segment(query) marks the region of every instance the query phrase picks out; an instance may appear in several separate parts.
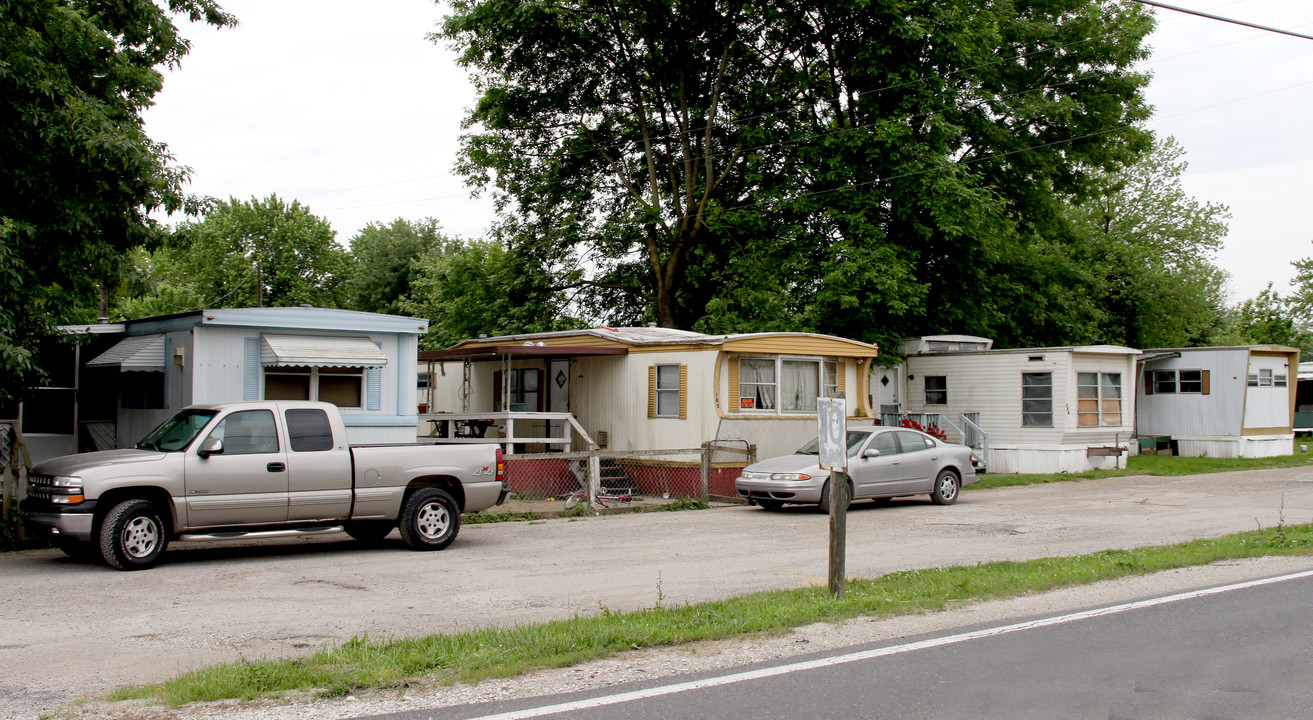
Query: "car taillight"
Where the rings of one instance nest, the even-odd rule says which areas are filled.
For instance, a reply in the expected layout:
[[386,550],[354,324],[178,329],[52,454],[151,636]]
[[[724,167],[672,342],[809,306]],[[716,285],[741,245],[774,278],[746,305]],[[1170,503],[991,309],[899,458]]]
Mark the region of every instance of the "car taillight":
[[499,482],[505,482],[505,463],[503,450],[500,448],[496,448],[496,472],[495,479]]

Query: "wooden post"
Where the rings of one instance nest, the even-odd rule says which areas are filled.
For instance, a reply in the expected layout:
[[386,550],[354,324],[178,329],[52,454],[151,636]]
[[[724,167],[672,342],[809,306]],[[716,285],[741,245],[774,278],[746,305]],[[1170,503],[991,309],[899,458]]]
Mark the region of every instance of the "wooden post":
[[843,597],[845,589],[846,575],[846,517],[851,499],[848,484],[848,477],[845,472],[831,470],[830,475],[830,543],[829,566],[829,591],[832,596]]
[[700,492],[700,499],[704,502],[709,502],[709,483],[712,464],[711,458],[713,453],[714,443],[705,441],[702,445],[702,450],[700,468],[700,479],[701,483]]

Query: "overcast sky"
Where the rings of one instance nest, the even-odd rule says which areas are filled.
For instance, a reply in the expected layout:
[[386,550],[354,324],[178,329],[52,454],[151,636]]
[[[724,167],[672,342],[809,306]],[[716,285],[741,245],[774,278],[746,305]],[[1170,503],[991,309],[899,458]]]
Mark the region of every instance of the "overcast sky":
[[[184,23],[183,32],[194,44],[179,70],[169,73],[155,107],[146,113],[148,134],[167,144],[179,162],[194,169],[191,192],[246,200],[271,194],[299,199],[316,214],[328,218],[344,245],[368,222],[435,217],[451,235],[482,237],[493,216],[490,202],[471,199],[462,179],[452,173],[463,116],[475,96],[452,52],[424,37],[438,24],[445,8],[427,0],[220,0],[241,21],[238,27],[220,31]],[[1283,293],[1294,274],[1290,263],[1313,253],[1313,42],[1160,9],[1158,27],[1150,41],[1155,53],[1145,67],[1154,77],[1147,94],[1157,113],[1151,125],[1160,135],[1173,134],[1187,150],[1186,190],[1200,199],[1229,205],[1233,218],[1218,264],[1230,272],[1233,301],[1255,296],[1272,280]],[[1172,0],[1170,4],[1313,35],[1313,3],[1306,0]]]

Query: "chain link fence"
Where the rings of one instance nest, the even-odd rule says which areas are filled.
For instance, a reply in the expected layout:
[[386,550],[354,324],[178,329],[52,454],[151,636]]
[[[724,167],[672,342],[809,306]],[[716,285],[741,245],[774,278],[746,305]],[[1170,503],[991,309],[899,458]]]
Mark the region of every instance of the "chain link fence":
[[755,460],[755,448],[744,441],[718,441],[698,448],[639,451],[596,450],[592,451],[515,454],[506,456],[506,479],[511,495],[499,511],[528,512],[549,515],[580,505],[589,505],[595,510],[656,506],[687,500],[739,502],[733,484],[743,467]]

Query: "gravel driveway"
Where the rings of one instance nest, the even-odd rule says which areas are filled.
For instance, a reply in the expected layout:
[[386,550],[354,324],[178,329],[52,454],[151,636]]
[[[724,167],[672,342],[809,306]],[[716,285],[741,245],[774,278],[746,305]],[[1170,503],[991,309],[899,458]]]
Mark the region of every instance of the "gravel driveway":
[[[710,510],[464,527],[454,546],[440,553],[410,553],[396,540],[380,549],[363,549],[346,538],[246,544],[180,543],[171,546],[159,567],[145,572],[120,572],[67,559],[56,550],[0,554],[4,591],[0,598],[0,717],[27,718],[120,685],[162,680],[181,671],[229,660],[295,656],[363,634],[375,638],[462,630],[485,625],[524,623],[596,612],[695,602],[757,591],[826,583],[828,517],[800,507],[775,513],[737,505]],[[940,508],[918,498],[880,506],[857,504],[848,517],[848,575],[871,576],[902,569],[1070,554],[1175,542],[1271,526],[1313,522],[1313,471],[1312,467],[1169,478],[1127,477],[964,493],[958,505]]]

